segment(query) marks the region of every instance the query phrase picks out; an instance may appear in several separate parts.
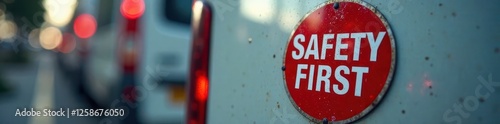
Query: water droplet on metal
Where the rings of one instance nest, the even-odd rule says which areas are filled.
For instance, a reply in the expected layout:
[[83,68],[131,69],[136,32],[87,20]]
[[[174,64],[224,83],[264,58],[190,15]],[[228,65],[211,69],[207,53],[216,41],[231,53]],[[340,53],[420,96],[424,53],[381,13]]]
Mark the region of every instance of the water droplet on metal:
[[333,4],[334,9],[338,9],[339,7],[339,3],[337,2]]

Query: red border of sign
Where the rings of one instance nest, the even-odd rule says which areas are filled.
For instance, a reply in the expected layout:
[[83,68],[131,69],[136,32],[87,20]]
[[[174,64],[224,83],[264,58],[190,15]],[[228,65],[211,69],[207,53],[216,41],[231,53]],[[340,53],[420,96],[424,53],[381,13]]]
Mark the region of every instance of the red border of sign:
[[[284,53],[283,58],[283,65],[284,69],[286,69],[285,63],[286,57],[286,52],[288,48],[289,42],[298,27],[310,14],[322,7],[326,6],[326,5],[338,2],[352,2],[357,3],[367,8],[372,11],[375,15],[377,15],[386,28],[390,39],[390,41],[392,52],[391,66],[389,72],[386,82],[380,93],[370,106],[369,106],[360,113],[348,119],[340,121],[336,121],[333,123],[350,123],[355,121],[363,117],[367,114],[372,110],[373,110],[376,105],[378,105],[381,100],[387,91],[391,83],[394,74],[396,53],[395,40],[391,29],[388,23],[381,13],[376,10],[376,8],[365,2],[360,0],[330,0],[328,1],[320,4],[310,11],[305,15],[302,18],[297,24],[294,28],[290,35],[287,42],[287,46]],[[303,115],[307,118],[314,122],[319,123],[323,122],[322,121],[322,120],[315,119],[315,118],[309,115],[300,109],[291,96],[286,83],[286,77],[284,71],[286,70],[281,70],[283,71],[283,79],[284,87],[289,98],[289,99],[295,108]]]

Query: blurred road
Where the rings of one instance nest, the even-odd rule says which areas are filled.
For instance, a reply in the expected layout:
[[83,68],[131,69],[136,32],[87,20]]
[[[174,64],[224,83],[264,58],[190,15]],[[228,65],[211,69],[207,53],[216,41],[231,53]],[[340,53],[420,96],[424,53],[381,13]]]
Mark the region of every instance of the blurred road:
[[6,78],[6,83],[12,87],[11,92],[0,94],[0,123],[68,123],[77,124],[100,123],[101,118],[97,117],[72,117],[68,118],[64,117],[18,117],[14,116],[17,109],[23,110],[25,108],[30,109],[32,108],[40,110],[48,108],[55,110],[59,110],[59,108],[68,109],[77,108],[88,109],[92,108],[85,98],[77,92],[73,91],[74,89],[70,83],[72,83],[62,75],[55,63],[55,56],[53,52],[46,51],[44,52],[38,52],[33,54],[32,61],[26,64],[22,64],[2,65],[2,76]]

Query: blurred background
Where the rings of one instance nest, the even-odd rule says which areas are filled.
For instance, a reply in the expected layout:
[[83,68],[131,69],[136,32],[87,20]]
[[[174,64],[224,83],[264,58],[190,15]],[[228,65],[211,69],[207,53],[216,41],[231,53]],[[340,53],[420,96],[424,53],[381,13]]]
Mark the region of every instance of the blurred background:
[[[190,26],[192,1],[188,0],[0,0],[0,117],[1,123],[130,123],[183,123],[185,110],[185,87],[191,32]],[[66,109],[117,108],[125,110],[125,116],[118,117],[14,117],[16,110],[25,108],[41,110],[46,109]]]

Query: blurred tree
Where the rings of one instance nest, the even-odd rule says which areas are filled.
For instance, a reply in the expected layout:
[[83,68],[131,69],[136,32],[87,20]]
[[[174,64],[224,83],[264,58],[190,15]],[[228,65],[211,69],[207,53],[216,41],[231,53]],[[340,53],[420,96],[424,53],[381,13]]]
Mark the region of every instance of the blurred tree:
[[5,13],[11,13],[15,21],[19,28],[21,28],[25,25],[29,25],[28,28],[31,28],[26,31],[32,30],[30,29],[35,28],[36,28],[40,27],[42,22],[44,21],[43,16],[44,11],[43,4],[42,5],[43,0],[1,0],[0,2],[2,3],[6,6],[7,12]]

